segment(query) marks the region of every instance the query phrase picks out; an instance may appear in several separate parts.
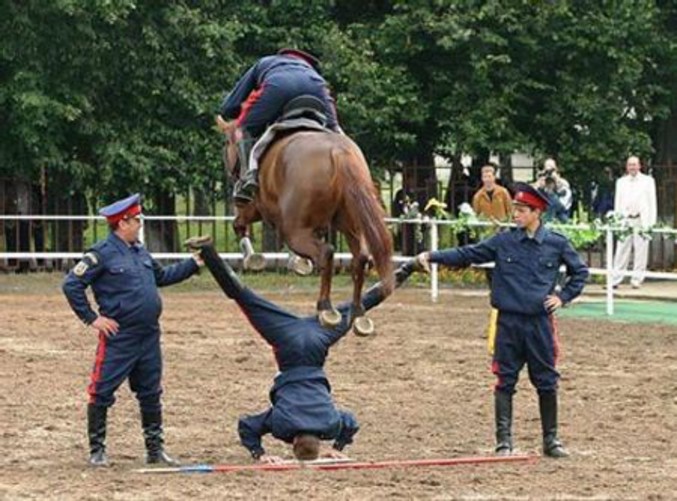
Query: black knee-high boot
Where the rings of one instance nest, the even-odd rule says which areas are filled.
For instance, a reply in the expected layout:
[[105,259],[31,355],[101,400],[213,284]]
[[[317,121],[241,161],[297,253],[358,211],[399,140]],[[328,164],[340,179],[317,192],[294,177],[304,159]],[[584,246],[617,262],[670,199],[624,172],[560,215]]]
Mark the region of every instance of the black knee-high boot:
[[107,418],[107,407],[89,404],[87,409],[88,427],[88,435],[90,452],[89,465],[100,467],[106,467],[110,465],[105,450],[105,445]]
[[238,200],[244,202],[248,202],[252,201],[256,193],[258,186],[258,171],[250,169],[250,158],[251,152],[256,140],[243,131],[243,136],[238,142],[238,153],[240,164],[240,178],[236,184],[234,197]]
[[539,393],[539,407],[541,419],[543,438],[543,451],[546,456],[557,458],[561,458],[570,456],[564,448],[558,438],[558,411],[557,394],[554,390],[553,392]]
[[498,455],[511,455],[513,448],[511,426],[512,428],[512,394],[500,391],[495,391],[495,414],[496,436],[496,448],[495,450]]
[[142,411],[142,422],[146,451],[146,464],[156,464],[161,463],[169,465],[178,465],[179,463],[168,455],[164,449],[164,444],[162,422],[162,410],[155,411]]

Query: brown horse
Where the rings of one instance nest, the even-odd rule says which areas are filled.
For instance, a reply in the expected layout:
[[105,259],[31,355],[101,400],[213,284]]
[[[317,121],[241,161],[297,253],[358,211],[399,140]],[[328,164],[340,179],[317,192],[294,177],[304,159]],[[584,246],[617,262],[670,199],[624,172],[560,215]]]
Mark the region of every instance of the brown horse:
[[[285,135],[275,141],[259,160],[259,190],[254,202],[236,206],[235,230],[241,238],[246,236],[250,223],[263,219],[274,226],[291,251],[312,261],[321,273],[321,286],[316,308],[324,325],[337,325],[341,317],[331,304],[330,297],[334,249],[326,239],[330,227],[344,234],[352,255],[353,302],[356,333],[367,334],[373,329],[373,324],[365,317],[361,302],[361,293],[367,264],[371,255],[376,269],[384,285],[385,293],[389,295],[393,288],[392,267],[392,241],[384,221],[385,214],[379,202],[365,158],[356,144],[345,135],[317,130],[302,130]],[[233,177],[237,155],[235,139],[238,132],[234,122],[225,122],[219,115],[216,122],[226,137],[224,160]]]

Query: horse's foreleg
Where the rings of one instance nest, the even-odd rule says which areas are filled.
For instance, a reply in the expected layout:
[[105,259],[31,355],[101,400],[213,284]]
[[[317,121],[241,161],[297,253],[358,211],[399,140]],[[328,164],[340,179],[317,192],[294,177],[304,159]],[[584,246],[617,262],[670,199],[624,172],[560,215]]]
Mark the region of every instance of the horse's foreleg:
[[244,269],[259,271],[265,268],[265,257],[261,254],[254,251],[250,236],[249,225],[242,221],[242,220],[239,216],[237,216],[233,225],[236,233],[240,239],[239,245],[243,255],[243,263]]
[[260,271],[264,269],[266,264],[264,255],[254,251],[249,235],[241,238],[240,243],[240,247],[243,253],[243,264],[245,269],[256,271]]

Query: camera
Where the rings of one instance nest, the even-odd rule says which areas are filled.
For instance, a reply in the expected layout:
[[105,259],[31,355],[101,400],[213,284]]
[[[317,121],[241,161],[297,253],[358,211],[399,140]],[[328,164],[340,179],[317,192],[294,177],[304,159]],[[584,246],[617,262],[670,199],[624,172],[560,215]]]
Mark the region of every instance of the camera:
[[555,175],[556,169],[552,168],[547,168],[542,170],[537,173],[537,177],[540,178],[544,178],[546,182],[554,181],[555,179]]

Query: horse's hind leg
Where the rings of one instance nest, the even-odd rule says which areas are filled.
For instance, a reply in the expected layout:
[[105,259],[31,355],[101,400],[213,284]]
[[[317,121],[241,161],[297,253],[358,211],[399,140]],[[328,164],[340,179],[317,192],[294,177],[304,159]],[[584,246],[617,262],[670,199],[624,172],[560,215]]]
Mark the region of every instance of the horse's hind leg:
[[364,336],[371,335],[374,331],[374,326],[372,321],[365,315],[365,311],[362,302],[362,290],[364,282],[366,268],[369,258],[361,249],[360,240],[353,237],[348,237],[347,240],[353,257],[351,265],[351,271],[353,283],[353,305],[354,323],[353,328],[356,334]]
[[286,240],[289,247],[298,255],[309,258],[316,264],[321,275],[321,284],[319,297],[317,303],[317,310],[321,323],[325,326],[335,326],[339,324],[341,320],[341,316],[339,312],[333,308],[330,300],[334,250],[333,246],[318,237],[313,230],[305,229],[288,234]]

